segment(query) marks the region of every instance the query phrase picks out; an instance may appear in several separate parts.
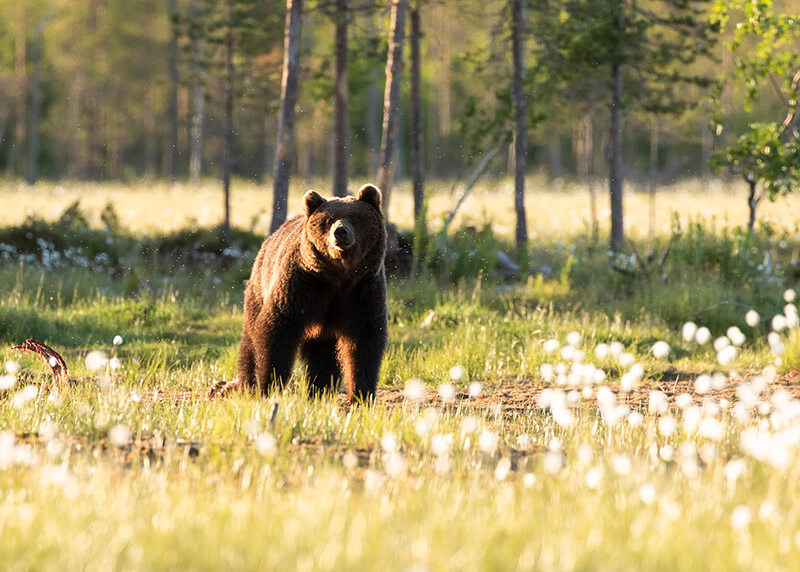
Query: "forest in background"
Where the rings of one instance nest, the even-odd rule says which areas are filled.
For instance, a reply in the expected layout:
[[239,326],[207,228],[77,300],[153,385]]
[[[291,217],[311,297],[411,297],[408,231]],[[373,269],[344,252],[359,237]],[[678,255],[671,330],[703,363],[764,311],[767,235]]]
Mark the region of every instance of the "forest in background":
[[[259,180],[272,173],[275,151],[286,4],[277,0],[238,0],[226,3],[203,0],[145,0],[134,2],[99,0],[0,0],[0,139],[0,172],[7,177],[93,180],[219,176],[224,146],[225,32],[233,28],[235,105],[232,169],[237,176]],[[501,77],[510,77],[509,1],[421,2],[421,89],[426,175],[433,178],[463,175],[489,148],[479,126],[480,112],[502,103]],[[529,102],[528,170],[544,170],[553,179],[577,175],[586,101],[593,98],[592,163],[598,176],[605,176],[604,150],[609,112],[605,98],[579,78],[555,80],[554,67],[570,65],[553,56],[554,3],[541,0],[528,3],[527,75],[526,98]],[[623,152],[627,176],[640,179],[656,176],[661,183],[687,176],[706,176],[708,156],[728,133],[717,136],[708,129],[710,114],[703,87],[691,86],[685,94],[691,103],[681,114],[655,114],[634,106],[626,113]],[[304,5],[293,171],[305,179],[327,176],[332,171],[334,55],[337,2],[320,0]],[[352,0],[348,6],[349,34],[348,113],[351,177],[371,176],[378,169],[385,66],[389,28],[389,3]],[[409,177],[409,87],[407,62],[403,77],[395,177]],[[765,93],[748,112],[730,101],[736,94],[726,94],[730,126],[743,125],[761,116],[773,117],[783,104],[764,84]],[[736,65],[727,42],[719,42],[692,65],[692,73],[713,80]],[[492,166],[496,174],[512,173],[513,151],[510,146]],[[798,1],[781,3],[788,11],[796,11]]]

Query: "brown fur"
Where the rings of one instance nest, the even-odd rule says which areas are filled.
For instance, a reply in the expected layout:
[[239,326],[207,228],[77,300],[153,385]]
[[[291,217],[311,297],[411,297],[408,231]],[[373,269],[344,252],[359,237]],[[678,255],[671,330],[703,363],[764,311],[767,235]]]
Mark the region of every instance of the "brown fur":
[[277,383],[281,385],[288,380],[298,352],[307,364],[310,379],[309,390],[312,394],[336,390],[340,377],[344,379],[350,398],[374,400],[379,370],[387,340],[387,317],[384,261],[386,245],[385,223],[380,208],[381,192],[373,185],[363,185],[356,198],[326,200],[312,190],[304,195],[305,214],[292,217],[264,242],[256,258],[245,292],[243,333],[238,362],[239,380],[246,385],[256,385],[264,395]]

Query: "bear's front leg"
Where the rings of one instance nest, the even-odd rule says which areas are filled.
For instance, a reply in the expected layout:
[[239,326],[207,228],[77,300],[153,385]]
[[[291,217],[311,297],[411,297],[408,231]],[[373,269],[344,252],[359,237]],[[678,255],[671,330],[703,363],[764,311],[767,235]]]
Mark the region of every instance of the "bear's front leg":
[[366,285],[359,296],[354,297],[354,303],[351,309],[349,323],[338,340],[337,348],[350,400],[360,400],[370,403],[374,401],[380,368],[387,342],[388,330],[385,284],[378,279]]
[[288,381],[293,367],[297,351],[303,331],[302,325],[277,316],[273,315],[259,321],[250,337],[254,356],[255,374],[260,392],[266,396],[276,383],[281,387]]

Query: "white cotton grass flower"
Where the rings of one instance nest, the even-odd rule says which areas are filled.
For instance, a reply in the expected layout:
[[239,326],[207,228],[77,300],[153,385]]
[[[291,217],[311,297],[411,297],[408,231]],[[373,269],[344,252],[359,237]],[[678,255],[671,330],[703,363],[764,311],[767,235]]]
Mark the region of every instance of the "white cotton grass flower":
[[717,359],[719,364],[724,366],[728,365],[734,361],[738,355],[738,351],[735,346],[727,346],[718,352]]
[[553,366],[549,363],[545,363],[540,366],[539,372],[544,382],[551,382],[555,377],[555,370]]
[[[277,439],[269,432],[263,432],[256,438],[255,445],[256,451],[261,455],[265,457],[273,457],[277,451]],[[356,456],[352,453],[352,459],[343,459],[346,467],[348,464],[357,465],[358,461]]]
[[576,348],[581,344],[582,338],[581,334],[576,331],[572,331],[567,334],[566,338],[567,344],[575,348]]
[[771,324],[772,329],[776,332],[780,332],[787,328],[787,321],[785,316],[781,314],[778,314],[772,317]]
[[85,366],[91,371],[97,371],[105,367],[108,363],[108,358],[105,352],[98,350],[90,350],[85,357]]
[[387,475],[391,477],[398,477],[404,475],[408,464],[402,454],[395,452],[393,453],[387,453],[383,459],[384,470]]
[[452,448],[453,438],[452,434],[445,434],[437,433],[430,438],[431,450],[435,456],[444,456],[449,454]]
[[558,339],[550,339],[545,341],[542,346],[544,351],[549,354],[554,352],[558,350],[561,346],[561,345]]
[[359,461],[357,455],[351,451],[347,451],[342,457],[342,463],[345,468],[349,470],[355,469],[358,465]]
[[649,393],[648,407],[649,413],[662,414],[668,410],[668,398],[661,390],[654,390]]
[[727,336],[720,336],[714,340],[713,345],[715,351],[719,352],[723,349],[731,344],[731,343]]
[[7,360],[5,363],[5,370],[9,375],[13,375],[17,374],[20,370],[20,366],[18,362],[14,360]]
[[698,330],[697,324],[691,321],[685,322],[682,327],[682,336],[685,341],[689,342],[693,340]]
[[752,519],[752,513],[749,507],[743,505],[739,505],[732,510],[731,517],[731,524],[734,529],[741,531],[745,529],[749,526]]
[[[797,328],[800,324],[800,317],[795,308],[795,312],[786,312],[786,325],[788,329],[793,329]],[[788,305],[793,308],[793,305]]]
[[704,394],[711,390],[712,386],[712,379],[710,375],[705,374],[701,374],[695,379],[694,386],[695,392],[699,394]]
[[613,359],[617,359],[621,356],[624,351],[624,347],[623,344],[617,341],[612,341],[609,345],[609,353]]
[[522,483],[525,488],[531,488],[536,485],[537,480],[536,475],[530,472],[529,472],[524,475]]
[[111,370],[116,370],[120,368],[121,366],[121,362],[119,358],[118,357],[114,357],[109,360],[108,364]]
[[700,435],[715,442],[719,442],[722,438],[724,436],[725,428],[722,422],[715,418],[711,417],[706,417],[699,422],[699,431]]
[[451,367],[449,371],[449,375],[450,379],[457,382],[464,378],[466,374],[466,369],[462,365],[458,364]]
[[123,344],[123,337],[120,335],[115,335],[112,342],[114,346],[118,346]]
[[754,309],[750,309],[745,315],[745,320],[746,324],[752,328],[754,328],[758,326],[760,322],[760,316],[758,312]]
[[424,417],[419,417],[415,420],[414,427],[417,434],[421,437],[425,437],[430,433],[432,424],[428,418]]
[[399,447],[399,443],[396,435],[392,431],[388,431],[383,434],[381,441],[381,446],[385,453],[393,453],[397,451]]
[[26,385],[14,394],[11,401],[13,408],[20,409],[36,398],[38,394],[38,388],[34,385]]
[[700,327],[696,332],[695,336],[695,340],[698,344],[703,345],[709,342],[711,338],[711,334],[710,330],[706,327]]
[[613,463],[613,467],[615,472],[619,475],[625,475],[629,474],[632,468],[631,458],[626,454],[620,453],[614,456]]
[[645,483],[640,486],[639,491],[639,497],[643,504],[648,505],[652,505],[655,501],[657,496],[655,488],[651,483]]
[[621,391],[627,393],[631,392],[635,388],[638,383],[639,379],[634,375],[630,372],[625,372],[620,378],[620,383],[619,383]]
[[665,437],[668,437],[674,434],[678,427],[678,424],[674,417],[667,415],[660,418],[658,422],[658,430],[659,434]]
[[542,462],[544,470],[549,474],[554,475],[558,474],[562,469],[564,465],[564,460],[562,452],[550,450],[544,454]]
[[668,343],[664,341],[658,341],[652,346],[651,350],[652,354],[658,359],[662,360],[667,358],[670,352],[670,347]]
[[784,291],[783,296],[784,300],[788,303],[791,303],[795,301],[796,297],[796,293],[794,289],[788,289]]
[[727,329],[726,334],[727,337],[733,345],[738,347],[743,345],[746,341],[746,337],[742,331],[736,326],[732,326]]
[[0,391],[7,391],[13,388],[17,381],[16,375],[11,374],[5,375],[0,375]]
[[475,381],[470,383],[468,387],[468,393],[469,397],[473,398],[478,396],[482,391],[483,387],[480,382]]
[[412,402],[419,402],[425,399],[426,394],[426,390],[423,382],[417,378],[412,378],[407,381],[404,388],[404,395],[406,399]]
[[130,442],[132,435],[130,430],[125,424],[116,424],[109,429],[108,436],[111,443],[117,446],[124,446]]
[[678,395],[675,399],[675,404],[679,409],[683,410],[690,406],[693,402],[693,398],[689,393],[683,392]]
[[635,363],[636,359],[634,355],[629,352],[625,352],[620,355],[618,361],[620,367],[625,368],[629,368]]
[[456,390],[453,384],[446,382],[440,385],[438,389],[438,393],[444,404],[445,403],[450,403],[454,401],[456,396]]
[[509,473],[511,469],[511,461],[508,457],[504,457],[499,460],[494,472],[494,476],[496,480],[501,481],[505,480]]
[[599,343],[594,349],[594,354],[597,359],[601,361],[605,360],[608,356],[610,350],[608,345],[604,343]]
[[728,378],[724,373],[720,372],[715,372],[711,377],[711,388],[715,390],[719,390],[724,389],[728,382]]
[[528,433],[522,433],[517,436],[516,442],[518,447],[521,449],[526,449],[530,447],[533,441],[531,437]]
[[596,466],[589,469],[586,474],[586,485],[589,489],[594,490],[598,489],[602,482],[603,476],[603,470],[601,466]]
[[498,435],[494,432],[488,429],[484,429],[481,433],[478,439],[478,446],[484,453],[493,454],[497,448],[499,439]]
[[628,414],[626,420],[629,426],[634,427],[639,427],[643,425],[644,420],[644,416],[640,412],[636,411],[632,411],[632,412]]

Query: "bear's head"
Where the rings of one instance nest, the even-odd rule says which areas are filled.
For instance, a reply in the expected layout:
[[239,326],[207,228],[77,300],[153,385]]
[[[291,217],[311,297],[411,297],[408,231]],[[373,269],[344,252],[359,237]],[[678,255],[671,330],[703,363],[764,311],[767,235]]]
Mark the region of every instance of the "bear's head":
[[386,246],[386,232],[384,219],[381,210],[381,193],[375,185],[366,184],[360,188],[356,197],[326,199],[315,191],[309,190],[304,194],[305,216],[305,237],[311,248],[311,260],[305,260],[319,271],[331,266],[340,268],[350,273],[364,274],[377,272],[383,263]]

